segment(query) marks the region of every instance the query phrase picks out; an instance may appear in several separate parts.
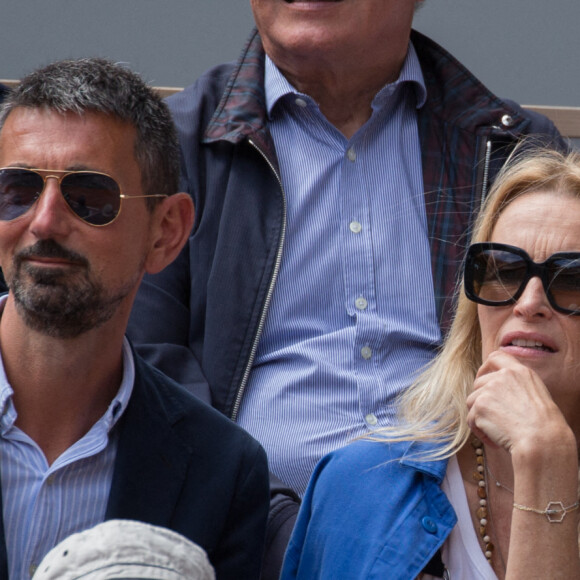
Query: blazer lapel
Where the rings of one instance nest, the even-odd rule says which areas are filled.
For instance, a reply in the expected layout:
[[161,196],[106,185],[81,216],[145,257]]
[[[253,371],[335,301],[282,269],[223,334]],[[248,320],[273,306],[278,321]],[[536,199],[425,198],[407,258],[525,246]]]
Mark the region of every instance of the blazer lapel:
[[120,518],[143,520],[155,525],[168,526],[188,469],[192,450],[172,429],[181,414],[179,408],[171,408],[171,400],[158,397],[159,384],[154,384],[147,367],[136,356],[136,377],[132,397],[119,426],[119,441],[112,484],[105,519]]

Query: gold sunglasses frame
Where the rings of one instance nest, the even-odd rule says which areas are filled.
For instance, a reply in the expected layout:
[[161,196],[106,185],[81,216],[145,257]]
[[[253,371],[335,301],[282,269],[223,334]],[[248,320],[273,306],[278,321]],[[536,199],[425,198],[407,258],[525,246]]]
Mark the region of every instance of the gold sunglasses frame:
[[167,194],[156,194],[128,195],[123,193],[120,184],[110,175],[103,172],[88,170],[59,170],[9,166],[0,168],[0,172],[8,169],[33,172],[40,176],[43,180],[43,186],[40,193],[32,205],[22,214],[10,220],[0,220],[1,221],[13,221],[22,217],[28,213],[36,204],[46,189],[47,180],[52,178],[57,180],[61,195],[64,197],[62,190],[61,183],[68,175],[81,174],[87,174],[104,176],[112,180],[116,185],[119,191],[119,210],[112,220],[104,224],[94,224],[84,219],[76,213],[65,199],[66,206],[71,213],[85,224],[94,227],[105,227],[110,225],[115,222],[121,213],[123,205],[122,200],[128,199],[149,198],[161,198],[168,197]]

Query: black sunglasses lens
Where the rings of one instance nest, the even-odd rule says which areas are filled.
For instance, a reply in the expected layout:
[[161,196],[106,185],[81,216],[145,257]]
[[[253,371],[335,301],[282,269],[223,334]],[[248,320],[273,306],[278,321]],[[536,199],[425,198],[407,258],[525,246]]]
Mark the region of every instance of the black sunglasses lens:
[[576,258],[554,257],[549,260],[548,268],[550,281],[548,290],[555,304],[560,308],[569,312],[580,312],[580,257]]
[[5,221],[9,221],[21,216],[28,211],[42,193],[44,182],[41,176],[35,172],[24,169],[9,169],[0,169],[0,220]]
[[516,294],[527,276],[527,263],[523,257],[506,251],[489,249],[484,249],[472,257],[472,288],[475,295],[486,302],[493,303],[508,303]]
[[93,225],[105,225],[113,221],[120,211],[120,190],[118,185],[111,177],[97,173],[81,172],[67,175],[61,182],[61,191],[68,205],[81,219]]
[[535,264],[520,250],[503,247],[501,248],[475,244],[469,249],[465,272],[465,290],[469,299],[488,305],[506,305],[514,302],[526,285],[532,276],[541,276],[551,306],[562,313],[580,314],[580,253],[567,253],[555,254],[542,264]]

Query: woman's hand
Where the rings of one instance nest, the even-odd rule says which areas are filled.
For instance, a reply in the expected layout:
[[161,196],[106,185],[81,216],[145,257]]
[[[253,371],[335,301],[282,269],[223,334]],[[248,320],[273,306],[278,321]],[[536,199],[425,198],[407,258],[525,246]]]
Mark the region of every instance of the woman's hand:
[[503,448],[511,454],[522,446],[527,450],[531,446],[550,446],[550,441],[558,440],[564,433],[572,434],[564,416],[552,398],[547,388],[537,373],[517,360],[514,356],[501,351],[493,351],[479,369],[474,384],[474,392],[467,398],[468,414],[468,423],[473,432],[486,444]]
[[[573,432],[540,376],[513,356],[503,351],[493,351],[477,372],[473,393],[467,398],[468,423],[474,434],[488,446],[488,466],[494,460],[494,473],[502,473],[502,480],[511,484],[509,470],[513,470],[513,498],[508,499],[516,504],[543,510],[553,502],[561,502],[564,507],[573,506],[577,500],[578,476],[577,442]],[[509,540],[504,543],[504,555],[509,549],[505,579],[518,580],[543,577],[558,578],[580,578],[580,562],[578,558],[578,511],[571,511],[561,523],[550,523],[544,514],[513,508],[506,502],[501,510],[496,498],[495,509],[496,532],[507,529]]]

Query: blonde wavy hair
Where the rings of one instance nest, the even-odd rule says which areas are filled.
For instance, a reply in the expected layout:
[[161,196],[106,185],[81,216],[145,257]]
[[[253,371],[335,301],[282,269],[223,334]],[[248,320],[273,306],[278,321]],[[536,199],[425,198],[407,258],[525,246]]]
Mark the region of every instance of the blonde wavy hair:
[[[462,282],[459,287],[454,319],[443,346],[432,362],[418,378],[399,398],[399,421],[397,425],[379,430],[369,437],[374,440],[387,441],[431,441],[437,443],[431,451],[419,454],[416,459],[428,461],[446,458],[455,454],[466,442],[470,435],[467,419],[466,397],[471,393],[475,376],[482,363],[481,350],[481,337],[476,305],[465,297]],[[542,148],[530,150],[517,150],[510,158],[498,176],[476,221],[471,242],[489,241],[496,223],[503,210],[516,198],[534,192],[545,191],[547,195],[563,195],[580,198],[580,152],[561,153],[555,150]]]

